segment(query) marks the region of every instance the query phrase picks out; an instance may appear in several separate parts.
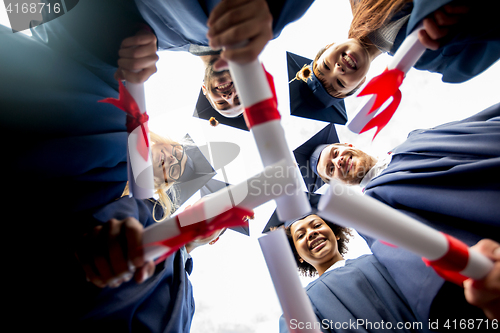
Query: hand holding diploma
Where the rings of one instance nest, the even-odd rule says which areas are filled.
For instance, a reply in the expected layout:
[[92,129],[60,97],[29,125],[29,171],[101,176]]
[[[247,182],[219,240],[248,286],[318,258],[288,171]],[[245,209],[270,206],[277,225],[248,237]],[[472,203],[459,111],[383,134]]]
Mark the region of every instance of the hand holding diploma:
[[85,273],[87,280],[100,288],[109,287],[117,287],[133,278],[138,283],[142,283],[154,273],[155,265],[153,261],[146,261],[144,258],[144,252],[142,247],[143,227],[141,223],[134,218],[130,217],[122,220],[112,219],[102,225],[97,226],[89,233],[84,236],[77,248],[76,256],[82,267]]
[[119,52],[118,69],[115,74],[115,79],[119,81],[124,80],[130,83],[138,84],[143,83],[152,75],[157,72],[156,64],[159,58],[157,54],[157,40],[155,35],[149,30],[140,30],[137,34],[123,40]]
[[482,309],[487,317],[491,320],[496,319],[500,320],[500,244],[490,239],[483,239],[470,248],[484,255],[494,262],[494,266],[490,273],[482,279],[477,280],[469,279],[464,281],[465,297],[469,303]]
[[[213,49],[217,49],[224,48],[220,55],[222,59],[214,64],[215,70],[220,70],[222,66],[226,65],[225,61],[231,61],[239,64],[243,64],[255,61],[269,40],[273,38],[272,24],[273,19],[266,1],[264,0],[235,0],[233,1],[221,1],[210,14],[207,24],[209,28],[208,34],[209,44]],[[241,47],[234,47],[239,44]]]
[[[123,40],[119,53],[120,57],[118,63],[119,67],[115,74],[115,78],[119,81],[120,89],[119,99],[108,98],[99,102],[111,103],[129,114],[127,119],[128,143],[127,156],[128,166],[129,194],[140,199],[152,198],[154,194],[153,167],[151,161],[151,156],[149,134],[147,123],[149,118],[146,112],[145,94],[143,82],[156,72],[156,63],[158,59],[156,52],[156,36],[148,30],[141,30],[136,35]],[[121,80],[126,80],[126,89],[122,84]]]

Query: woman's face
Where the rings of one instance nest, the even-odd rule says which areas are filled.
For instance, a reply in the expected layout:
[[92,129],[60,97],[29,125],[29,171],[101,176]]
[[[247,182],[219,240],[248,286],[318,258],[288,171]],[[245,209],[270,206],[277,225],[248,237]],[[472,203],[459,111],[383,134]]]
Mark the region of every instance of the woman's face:
[[315,73],[323,84],[328,93],[335,97],[343,97],[357,87],[366,75],[369,69],[372,60],[366,48],[356,39],[350,39],[341,43],[336,43],[329,46],[316,62]]
[[337,261],[343,259],[338,250],[337,238],[331,228],[317,215],[309,215],[309,216],[292,224],[290,230],[297,252],[301,258],[313,266],[319,271],[318,267],[326,266],[330,266]]
[[187,159],[187,155],[183,152],[183,148],[179,145],[175,145],[159,143],[154,143],[151,148],[152,154],[152,159],[155,182],[159,183],[166,182],[172,182],[178,180],[184,171]]

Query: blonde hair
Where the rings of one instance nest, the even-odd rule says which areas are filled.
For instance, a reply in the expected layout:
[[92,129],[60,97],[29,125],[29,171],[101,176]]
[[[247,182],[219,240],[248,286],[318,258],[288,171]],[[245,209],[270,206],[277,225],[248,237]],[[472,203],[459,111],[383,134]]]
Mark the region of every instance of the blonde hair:
[[[155,190],[155,194],[159,197],[155,202],[152,213],[153,214],[153,218],[156,222],[160,222],[164,220],[170,216],[178,207],[177,200],[178,202],[178,195],[176,190],[174,186],[175,182],[170,182],[170,183],[166,180],[160,183],[155,180],[154,186]],[[182,144],[169,138],[161,136],[149,130],[150,140],[152,144],[159,144],[180,145]],[[156,207],[159,203],[163,211],[162,217],[158,219],[155,213]],[[128,181],[122,195],[123,196],[129,195],[129,186]]]

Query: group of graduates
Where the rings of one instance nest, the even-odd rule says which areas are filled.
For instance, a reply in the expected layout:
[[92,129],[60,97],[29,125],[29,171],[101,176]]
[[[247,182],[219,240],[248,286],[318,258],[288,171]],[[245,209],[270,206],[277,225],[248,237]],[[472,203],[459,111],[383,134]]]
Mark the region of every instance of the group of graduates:
[[[143,229],[170,216],[178,206],[212,178],[215,172],[194,142],[179,142],[150,133],[156,196],[146,201],[127,196],[127,114],[99,100],[118,96],[118,80],[141,84],[156,72],[157,51],[187,51],[201,58],[206,68],[202,91],[219,120],[241,118],[243,109],[227,68],[227,62],[247,63],[256,59],[269,40],[277,37],[288,23],[298,20],[314,2],[301,0],[164,1],[150,0],[80,0],[61,16],[45,11],[43,24],[33,24],[31,38],[0,26],[2,77],[0,84],[0,131],[5,152],[2,172],[8,195],[3,208],[12,212],[13,220],[6,223],[8,269],[13,272],[7,292],[8,320],[26,330],[48,327],[52,331],[93,332],[189,332],[195,306],[189,276],[193,267],[189,251],[217,239],[221,232],[193,241],[157,265],[144,260],[141,246]],[[493,15],[471,2],[458,0],[352,0],[353,19],[347,42],[327,44],[312,61],[289,53],[289,73],[300,116],[332,123],[293,153],[301,170],[314,176],[304,178],[310,193],[334,179],[364,188],[364,193],[468,244],[496,262],[493,271],[482,281],[465,280],[463,287],[447,282],[413,254],[364,236],[373,254],[346,263],[343,259],[350,231],[316,215],[317,195],[310,195],[313,212],[292,221],[270,221],[265,231],[284,225],[301,273],[320,276],[306,289],[320,323],[324,319],[341,322],[362,318],[374,322],[423,322],[423,327],[412,330],[428,331],[427,321],[435,319],[500,319],[500,236],[498,225],[500,184],[497,175],[500,165],[500,103],[464,120],[412,132],[407,141],[393,150],[387,159],[376,159],[347,144],[340,144],[333,123],[344,124],[348,121],[343,99],[355,93],[364,81],[372,59],[384,52],[394,54],[408,34],[423,22],[419,38],[428,49],[414,67],[441,74],[444,82],[461,83],[483,72],[500,58],[500,38]],[[290,324],[282,320],[280,329],[286,331]],[[324,327],[324,331],[335,331],[335,327]],[[358,330],[373,331],[368,326]]]

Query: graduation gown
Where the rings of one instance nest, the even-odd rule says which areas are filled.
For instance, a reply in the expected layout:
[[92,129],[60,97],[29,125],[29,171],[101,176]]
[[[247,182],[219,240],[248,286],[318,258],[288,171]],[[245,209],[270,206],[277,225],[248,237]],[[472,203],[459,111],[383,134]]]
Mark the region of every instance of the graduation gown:
[[[345,266],[334,269],[325,273],[306,287],[306,291],[321,327],[321,332],[368,332],[385,331],[428,332],[426,323],[419,323],[408,304],[406,299],[384,266],[380,264],[374,255],[365,255],[353,260],[347,260]],[[283,316],[280,320],[280,333],[289,332]],[[292,328],[300,324],[291,321]],[[408,322],[409,327],[401,326]]]
[[[99,0],[80,1],[70,12],[49,22],[55,15],[54,13],[44,13],[44,20],[48,22],[38,28],[46,36],[51,47],[74,58],[80,59],[83,63],[87,61],[87,57],[81,55],[80,49],[84,49],[91,54],[108,64],[116,67],[119,47],[123,39],[133,35],[146,24],[152,29],[156,36],[159,50],[184,51],[189,51],[190,45],[208,47],[208,40],[206,36],[208,29],[206,23],[210,12],[221,0],[173,0],[168,1],[150,0],[108,0],[104,2]],[[267,2],[273,18],[273,37],[277,38],[286,25],[299,19],[312,4],[313,0],[275,0]]]
[[[497,104],[467,119],[442,125],[431,129],[413,131],[405,142],[394,149],[391,163],[380,175],[369,182],[365,189],[365,193],[398,210],[413,217],[434,228],[449,234],[461,240],[470,246],[487,237],[500,242],[500,227],[498,219],[500,215],[500,178],[498,174],[500,167],[500,104]],[[371,249],[380,262],[386,266],[421,321],[427,321],[432,304],[445,282],[430,268],[425,266],[419,257],[403,250],[386,246],[377,241],[372,244]],[[480,318],[464,310],[463,315],[472,315],[467,318]],[[454,304],[457,313],[460,308],[458,304]]]
[[[192,259],[183,247],[157,266],[154,275],[142,284],[138,284],[132,280],[115,289],[111,288],[101,289],[83,281],[75,290],[78,295],[75,308],[79,310],[75,320],[76,328],[82,332],[189,332],[195,306],[192,290],[192,286],[188,278],[193,268]],[[131,216],[139,220],[144,227],[156,223],[150,215],[155,202],[148,200],[140,200],[124,197],[104,207],[92,216],[102,224],[112,218],[122,219]]]
[[51,199],[57,197],[59,210],[75,212],[96,208],[121,196],[127,181],[126,151],[127,147],[126,113],[110,104],[97,102],[107,97],[118,98],[118,92],[106,82],[111,78],[101,78],[86,68],[31,38],[19,33],[13,34],[8,28],[0,27],[0,37],[3,49],[0,55],[0,61],[3,65],[0,95],[2,110],[0,117],[1,135],[4,142],[9,142],[4,151],[10,162],[2,164],[2,169],[8,177],[3,179],[16,195],[27,195],[29,187],[35,188],[40,195],[30,202],[43,211]]
[[[152,28],[157,36],[159,49],[176,50],[188,51],[190,45],[208,46],[208,40],[206,36],[208,29],[206,25],[209,14],[212,10],[221,0],[207,0],[203,1],[193,0],[177,0],[171,1],[145,0],[134,0],[143,17]],[[273,38],[277,38],[287,24],[297,20],[303,15],[313,2],[310,0],[275,0],[271,1],[267,1],[271,13],[273,17]]]
[[[47,328],[53,332],[106,331],[188,332],[194,309],[191,286],[188,279],[190,260],[179,251],[157,267],[155,275],[144,284],[138,285],[131,281],[116,289],[100,289],[87,282],[74,253],[79,238],[93,227],[112,218],[136,217],[144,226],[154,223],[151,216],[152,204],[132,198],[116,199],[121,196],[127,181],[126,149],[127,145],[126,114],[115,107],[98,101],[107,97],[117,97],[118,93],[107,83],[113,78],[97,76],[95,72],[30,37],[0,26],[2,77],[0,81],[0,133],[3,144],[2,182],[5,193],[2,199],[2,206],[11,219],[4,225],[4,264],[12,274],[4,294],[4,302],[9,305],[5,315],[5,324],[13,323],[22,330],[31,331]],[[107,68],[105,63],[96,60],[97,68]]]
[[[497,2],[490,1],[486,4],[482,2],[477,4],[470,1],[473,10],[476,14],[467,20],[467,30],[458,32],[456,36],[436,51],[427,49],[414,66],[414,68],[442,74],[442,82],[459,83],[464,82],[478,75],[488,68],[500,58],[500,36],[492,10]],[[411,13],[408,22],[400,29],[390,53],[392,55],[396,52],[407,35],[411,33],[425,17],[452,0],[414,0],[413,4],[409,4],[392,19],[394,20]]]

